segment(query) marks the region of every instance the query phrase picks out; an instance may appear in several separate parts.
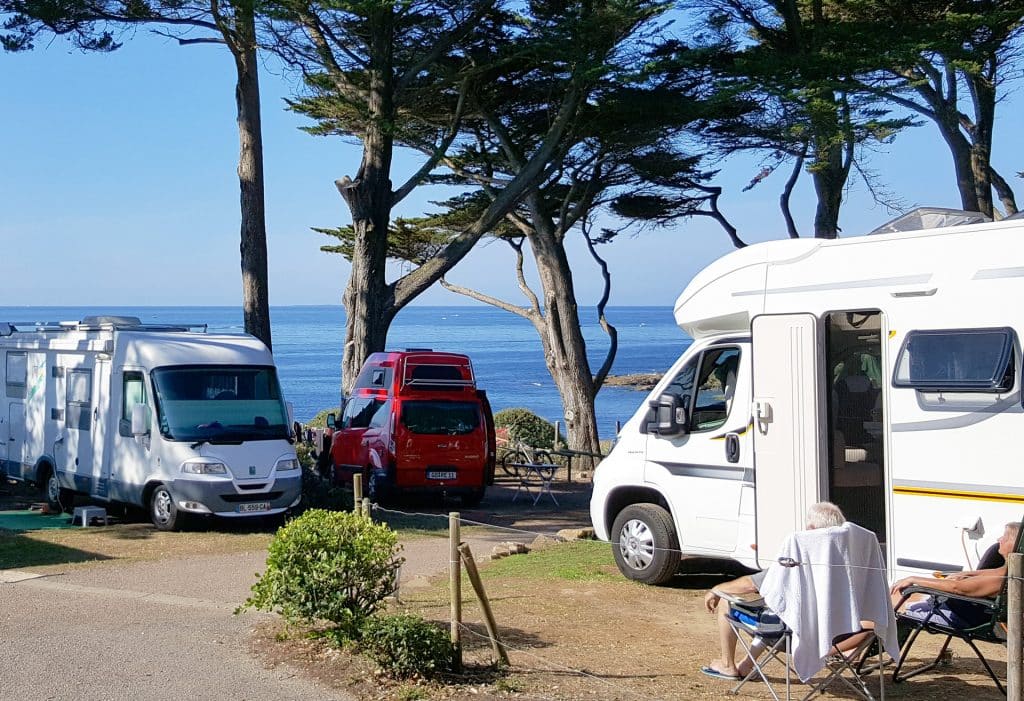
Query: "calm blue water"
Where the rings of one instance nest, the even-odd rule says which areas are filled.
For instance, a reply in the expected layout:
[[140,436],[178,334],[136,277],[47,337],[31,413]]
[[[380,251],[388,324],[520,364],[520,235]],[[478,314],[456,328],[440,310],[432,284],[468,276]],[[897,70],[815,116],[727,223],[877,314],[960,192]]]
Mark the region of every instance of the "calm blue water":
[[[541,344],[531,323],[516,316],[490,307],[463,306],[459,307],[413,307],[402,310],[391,327],[388,348],[422,347],[466,353],[472,358],[480,387],[486,390],[495,410],[521,405],[552,421],[563,417],[559,396],[543,362]],[[339,405],[341,350],[344,332],[344,309],[340,306],[295,306],[271,308],[274,352],[284,393],[294,406],[297,420],[305,421],[322,409]],[[674,323],[669,307],[611,307],[606,314],[619,331],[619,347],[612,374],[666,371],[689,341]],[[94,314],[132,315],[151,323],[205,323],[215,332],[242,333],[242,309],[229,307],[0,307],[0,321],[40,321],[71,320]],[[606,386],[597,397],[599,429],[603,437],[612,437],[616,420],[628,420],[644,396],[643,392]],[[598,370],[609,345],[593,309],[580,309],[592,371]]]

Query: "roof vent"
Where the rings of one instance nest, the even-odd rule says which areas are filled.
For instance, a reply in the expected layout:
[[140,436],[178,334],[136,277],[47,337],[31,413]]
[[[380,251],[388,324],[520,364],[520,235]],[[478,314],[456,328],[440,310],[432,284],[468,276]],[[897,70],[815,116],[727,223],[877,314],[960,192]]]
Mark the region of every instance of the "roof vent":
[[930,207],[920,207],[890,221],[871,231],[868,235],[913,231],[938,228],[990,222],[991,219],[980,213],[954,209]]
[[98,326],[102,325],[125,326],[138,326],[142,324],[138,317],[130,316],[99,315],[87,316],[82,319],[81,324],[85,326]]

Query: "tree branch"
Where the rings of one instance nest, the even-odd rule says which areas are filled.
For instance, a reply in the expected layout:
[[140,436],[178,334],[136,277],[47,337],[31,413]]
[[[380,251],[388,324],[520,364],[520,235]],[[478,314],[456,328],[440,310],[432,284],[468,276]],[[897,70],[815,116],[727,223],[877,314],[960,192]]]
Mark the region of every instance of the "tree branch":
[[487,304],[517,315],[532,321],[531,316],[531,310],[514,305],[509,302],[490,296],[476,290],[448,282],[443,276],[439,281],[442,287],[447,290]]
[[780,208],[784,217],[790,238],[799,238],[799,234],[791,211],[790,203],[791,195],[801,173],[805,161],[809,146],[808,142],[804,141],[803,148],[797,157],[792,171],[784,186],[782,193],[780,195]]
[[610,371],[617,353],[617,329],[608,322],[605,312],[606,306],[610,297],[611,279],[609,270],[606,261],[597,253],[595,245],[590,235],[588,222],[584,221],[581,226],[581,230],[591,255],[599,265],[604,283],[601,297],[597,304],[598,319],[602,328],[609,337],[609,348],[601,367],[593,378],[593,390],[595,395],[600,390]]

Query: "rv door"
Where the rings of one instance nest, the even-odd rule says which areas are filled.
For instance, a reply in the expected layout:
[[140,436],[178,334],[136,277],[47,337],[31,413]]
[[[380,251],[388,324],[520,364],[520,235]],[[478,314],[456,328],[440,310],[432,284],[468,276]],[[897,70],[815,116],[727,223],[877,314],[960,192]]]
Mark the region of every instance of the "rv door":
[[765,567],[775,558],[784,539],[792,532],[803,528],[806,509],[822,495],[820,475],[821,466],[819,389],[820,345],[816,318],[809,314],[765,315],[756,317],[752,324],[754,459],[757,549],[758,566]]

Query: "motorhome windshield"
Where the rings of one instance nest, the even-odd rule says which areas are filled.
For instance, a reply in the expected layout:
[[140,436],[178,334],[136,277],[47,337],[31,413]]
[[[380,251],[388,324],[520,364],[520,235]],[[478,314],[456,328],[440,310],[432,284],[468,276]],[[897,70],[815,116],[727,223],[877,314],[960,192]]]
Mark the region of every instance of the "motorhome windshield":
[[463,435],[471,433],[480,425],[479,406],[475,403],[463,402],[405,401],[402,405],[402,423],[410,431],[417,434],[440,435]]
[[274,368],[255,366],[181,366],[155,369],[151,374],[154,384],[158,422],[161,434],[171,441],[207,441],[213,443],[231,443],[244,441],[288,438],[287,415]]

